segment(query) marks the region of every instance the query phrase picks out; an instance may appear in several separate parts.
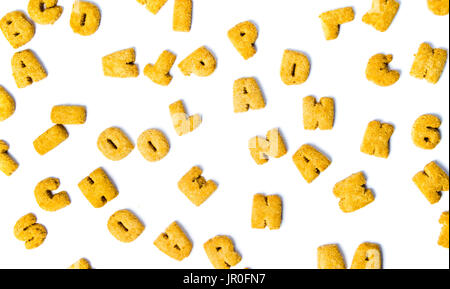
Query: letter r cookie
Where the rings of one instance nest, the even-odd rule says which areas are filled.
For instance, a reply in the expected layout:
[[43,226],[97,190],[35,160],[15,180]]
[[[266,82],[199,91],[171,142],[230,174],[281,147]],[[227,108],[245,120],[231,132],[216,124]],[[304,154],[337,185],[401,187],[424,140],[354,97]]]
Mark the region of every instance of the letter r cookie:
[[261,194],[255,194],[253,200],[253,204],[251,226],[256,229],[263,229],[267,226],[271,230],[279,229],[281,225],[282,215],[282,201],[280,197],[276,195],[265,196]]
[[246,60],[252,57],[256,54],[255,43],[258,37],[258,31],[256,27],[253,23],[249,21],[244,22],[240,23],[228,31],[228,37],[236,49],[242,56]]
[[382,260],[380,247],[376,244],[372,243],[362,243],[357,249],[353,258],[351,269],[382,269]]
[[194,205],[199,206],[209,198],[217,189],[217,185],[214,181],[210,180],[206,181],[206,180],[202,175],[202,170],[198,167],[194,166],[191,170],[182,177],[178,183],[178,187],[181,192],[186,195],[186,196]]
[[47,230],[43,225],[36,223],[37,219],[35,215],[30,213],[19,219],[16,223],[14,227],[14,234],[17,239],[25,242],[25,249],[33,249],[39,247],[44,241],[47,235]]
[[207,241],[204,245],[204,248],[207,255],[214,268],[219,269],[229,269],[233,266],[237,265],[241,261],[241,257],[235,250],[233,243],[231,239],[225,236],[217,236]]
[[318,260],[318,269],[346,269],[346,267],[344,259],[342,255],[338,246],[339,245],[332,244],[328,245],[324,245],[319,247],[317,252]]
[[436,84],[439,80],[445,67],[447,60],[447,51],[443,49],[438,48],[434,49],[427,43],[422,43],[420,46],[418,51],[415,55],[415,59],[411,68],[410,75],[416,78],[421,79],[426,79],[430,83]]
[[373,155],[377,157],[384,158],[388,158],[389,154],[389,145],[390,139],[394,131],[394,126],[386,123],[382,123],[378,121],[373,121],[368,124],[361,147],[361,152],[369,155]]
[[331,163],[331,161],[323,154],[310,145],[303,145],[293,156],[293,161],[297,168],[300,172],[305,180],[310,183],[316,179],[322,172],[326,170]]
[[173,222],[165,231],[165,232],[160,234],[156,240],[154,241],[154,245],[161,251],[170,257],[176,260],[181,261],[189,256],[192,249],[192,244],[183,231],[177,223],[178,222]]
[[35,33],[35,28],[32,22],[28,20],[24,13],[18,11],[14,11],[6,14],[0,21],[0,27],[5,37],[14,49],[16,49],[24,45],[30,41],[33,37]]
[[120,210],[116,212],[109,218],[107,226],[111,234],[118,240],[125,243],[129,243],[133,241],[139,237],[142,233],[144,231],[145,227],[135,215],[131,212],[127,210]]
[[83,194],[94,207],[97,208],[103,207],[106,203],[114,199],[118,194],[117,188],[115,186],[111,181],[104,170],[101,168],[99,168],[94,171],[87,177],[82,180],[78,185]]
[[336,197],[341,199],[339,203],[340,208],[343,212],[348,213],[353,212],[362,208],[373,202],[375,199],[373,194],[371,190],[366,188],[366,180],[363,173],[359,172],[341,181],[334,186],[333,192]]
[[431,204],[434,204],[440,201],[442,191],[449,191],[449,177],[444,170],[439,167],[435,162],[431,162],[425,166],[424,171],[419,172],[413,177],[413,181],[419,189]]

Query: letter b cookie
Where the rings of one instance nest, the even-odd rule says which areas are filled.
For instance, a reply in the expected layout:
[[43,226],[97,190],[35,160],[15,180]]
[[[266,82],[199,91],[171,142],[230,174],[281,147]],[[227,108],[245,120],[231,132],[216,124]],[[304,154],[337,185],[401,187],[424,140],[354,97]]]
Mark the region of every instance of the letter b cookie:
[[219,269],[230,269],[230,267],[238,264],[241,260],[241,256],[235,251],[233,243],[229,237],[223,236],[217,236],[207,241],[204,245],[204,248],[207,255],[214,268]]
[[281,225],[282,215],[282,201],[279,196],[273,195],[265,196],[261,194],[256,194],[253,199],[253,204],[251,226],[256,229],[263,229],[267,226],[270,230],[279,229]]

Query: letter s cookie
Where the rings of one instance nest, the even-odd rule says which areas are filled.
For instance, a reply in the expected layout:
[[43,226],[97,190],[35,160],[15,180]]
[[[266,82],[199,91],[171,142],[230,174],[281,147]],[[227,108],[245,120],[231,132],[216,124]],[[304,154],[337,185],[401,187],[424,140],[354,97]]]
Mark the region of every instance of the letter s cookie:
[[37,219],[35,215],[30,213],[21,218],[17,221],[14,227],[14,234],[17,239],[25,242],[25,249],[33,249],[39,247],[44,241],[47,235],[47,229],[42,225],[36,223]]

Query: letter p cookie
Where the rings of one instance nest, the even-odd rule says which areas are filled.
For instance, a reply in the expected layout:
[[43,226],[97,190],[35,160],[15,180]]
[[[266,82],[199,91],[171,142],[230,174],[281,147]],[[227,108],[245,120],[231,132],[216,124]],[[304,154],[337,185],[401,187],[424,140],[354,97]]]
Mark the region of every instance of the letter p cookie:
[[82,180],[78,185],[83,194],[94,207],[97,208],[103,207],[105,204],[113,199],[118,195],[118,191],[105,172],[102,168],[99,168],[94,171],[87,177]]
[[282,201],[280,197],[275,195],[265,196],[261,194],[256,194],[253,199],[252,222],[252,228],[259,229],[263,229],[267,226],[271,230],[279,229],[281,225],[282,215]]
[[228,37],[234,46],[242,56],[246,60],[250,58],[255,55],[256,51],[255,47],[255,43],[258,37],[258,32],[256,27],[251,21],[247,21],[238,24],[234,27],[228,31]]
[[441,197],[441,191],[449,191],[449,177],[444,170],[439,167],[434,161],[425,166],[424,171],[418,173],[413,177],[413,181],[420,190],[431,204],[434,204],[440,201]]
[[192,244],[178,224],[174,221],[166,230],[164,233],[160,234],[158,238],[154,242],[154,244],[157,248],[170,257],[176,260],[181,261],[190,255],[192,248]]
[[223,236],[217,236],[207,241],[204,245],[204,248],[207,255],[214,268],[219,269],[229,269],[233,266],[237,265],[241,260],[241,256],[235,251],[233,243],[229,237]]

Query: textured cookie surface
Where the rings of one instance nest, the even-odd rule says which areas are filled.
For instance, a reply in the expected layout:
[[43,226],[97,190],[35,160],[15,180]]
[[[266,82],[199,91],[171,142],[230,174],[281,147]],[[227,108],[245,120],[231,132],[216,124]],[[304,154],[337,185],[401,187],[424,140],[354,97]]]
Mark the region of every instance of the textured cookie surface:
[[7,92],[5,88],[0,85],[0,122],[5,120],[9,118],[15,111],[15,102],[12,96]]
[[146,6],[146,7],[151,13],[156,14],[157,14],[162,7],[166,4],[167,0],[136,0],[141,4]]
[[146,65],[144,69],[144,74],[149,78],[155,83],[160,85],[165,86],[169,85],[173,78],[170,74],[170,71],[176,59],[175,55],[169,51],[165,50],[159,57],[157,61],[154,65],[150,64]]
[[323,13],[319,16],[322,22],[322,26],[325,36],[326,40],[332,40],[337,38],[339,34],[340,29],[340,25],[350,22],[354,20],[354,12],[352,7],[345,7],[347,8],[342,8],[330,11]]
[[135,62],[136,57],[134,48],[130,48],[115,52],[106,56],[102,57],[103,71],[105,76],[121,78],[137,77],[139,75],[139,71],[137,66]]
[[210,180],[206,181],[206,179],[202,176],[202,172],[203,172],[200,168],[195,166],[188,172],[182,177],[178,183],[178,188],[194,205],[199,206],[209,198],[217,189],[217,185],[214,181]]
[[215,71],[216,67],[216,60],[213,54],[205,47],[201,47],[195,51],[187,57],[181,62],[180,62],[178,66],[181,71],[184,75],[189,76],[193,73],[198,76],[203,77],[209,76]]
[[45,132],[36,139],[34,140],[33,145],[35,149],[40,155],[44,155],[55,148],[59,145],[69,137],[69,135],[66,129],[63,125],[57,124],[52,127]]
[[156,162],[161,160],[169,153],[170,147],[169,143],[166,138],[164,134],[160,131],[155,129],[151,129],[143,132],[139,137],[137,143],[138,149],[143,157],[148,161],[152,162]]
[[285,155],[287,151],[284,141],[278,129],[276,128],[267,132],[266,138],[262,138],[257,136],[250,139],[248,144],[250,153],[255,162],[259,165],[265,164],[269,161],[269,157],[279,158]]
[[39,247],[44,241],[47,235],[47,230],[43,225],[36,223],[37,219],[35,215],[30,213],[19,219],[16,223],[14,227],[14,234],[17,239],[25,242],[25,249],[33,249]]
[[427,0],[427,4],[430,11],[431,11],[436,15],[441,16],[448,15],[449,13],[449,0]]
[[233,91],[233,95],[234,113],[247,112],[249,109],[256,110],[264,108],[266,106],[264,98],[260,88],[255,78],[241,78],[234,82]]
[[166,228],[165,232],[160,234],[156,240],[154,241],[154,245],[161,251],[170,257],[176,260],[181,261],[189,256],[192,249],[192,244],[183,231],[177,223],[178,222],[174,222]]
[[219,269],[229,269],[233,266],[237,265],[241,261],[241,257],[235,250],[234,245],[231,239],[225,236],[217,236],[207,241],[204,245],[204,248],[207,255],[214,268]]
[[14,49],[16,49],[24,45],[30,41],[33,37],[35,33],[35,28],[32,22],[28,20],[24,13],[18,11],[14,11],[6,14],[0,21],[0,27],[5,37]]
[[377,30],[381,32],[385,32],[389,28],[397,13],[400,5],[396,0],[373,0],[372,4],[372,8],[363,16],[362,20],[363,22],[372,26]]
[[32,20],[41,25],[54,24],[60,17],[63,11],[62,7],[57,5],[59,0],[30,0],[28,6],[28,12]]
[[351,267],[351,269],[382,269],[382,257],[380,248],[377,244],[371,243],[362,243],[357,249],[354,255]]
[[419,79],[425,79],[429,82],[435,84],[438,82],[446,65],[448,53],[445,49],[440,49],[438,48],[434,49],[427,43],[422,43],[419,48],[418,52],[416,53],[415,58],[410,73],[410,75]]
[[267,196],[260,194],[256,194],[253,199],[253,203],[251,224],[252,228],[263,229],[267,226],[271,230],[279,229],[281,225],[282,217],[282,201],[280,197],[276,195],[271,195]]
[[103,131],[99,136],[97,142],[97,146],[104,156],[113,161],[118,161],[124,158],[129,155],[134,148],[134,145],[131,141],[122,130],[116,127],[112,127]]
[[109,218],[107,226],[111,234],[118,240],[125,243],[129,243],[137,239],[141,235],[145,228],[145,227],[140,221],[133,213],[128,210],[120,210],[116,212]]
[[191,28],[192,16],[192,0],[175,0],[174,6],[173,23],[173,29],[174,31],[185,32],[189,32]]
[[332,244],[328,245],[324,245],[319,247],[317,252],[318,264],[318,269],[346,269],[346,267],[344,259],[342,255],[338,246],[339,245]]
[[52,178],[47,178],[39,182],[35,188],[34,192],[36,200],[39,206],[43,209],[47,211],[56,211],[61,209],[67,206],[71,203],[68,193],[64,191],[54,194],[51,192],[58,189],[60,185],[59,179],[51,177]]
[[299,149],[293,156],[293,161],[297,168],[300,172],[305,180],[310,183],[316,179],[322,172],[326,170],[331,163],[331,161],[323,154],[310,145],[302,145]]
[[180,100],[173,103],[169,106],[169,109],[174,127],[177,134],[180,136],[184,135],[193,131],[200,126],[202,120],[200,115],[196,114],[192,116],[187,115],[182,101]]
[[106,173],[102,168],[99,168],[94,171],[87,177],[82,180],[78,185],[83,194],[94,207],[97,208],[103,207],[105,204],[115,198],[118,194],[118,190],[109,178]]
[[438,166],[435,162],[431,162],[425,166],[424,171],[419,172],[413,177],[413,181],[419,189],[431,204],[434,204],[440,201],[442,191],[449,191],[449,177],[443,169]]
[[13,74],[16,83],[18,88],[23,88],[28,86],[34,83],[42,80],[48,76],[46,71],[35,55],[31,50],[23,50],[25,51],[18,52],[13,55],[11,62]]
[[240,54],[246,60],[252,57],[256,54],[255,43],[258,37],[258,31],[256,27],[251,21],[246,21],[238,24],[228,31],[228,37],[236,49]]
[[448,249],[449,247],[449,211],[442,213],[439,222],[442,226],[441,232],[438,241],[438,245]]
[[371,155],[382,158],[388,158],[390,150],[389,143],[390,139],[394,132],[394,126],[386,123],[382,123],[378,121],[373,121],[368,124],[360,149],[365,154]]
[[92,269],[92,268],[88,260],[84,258],[82,258],[80,259],[69,267],[68,269]]
[[441,139],[441,135],[439,129],[441,125],[441,120],[436,116],[429,114],[425,115],[421,115],[415,122],[412,129],[412,137],[413,141],[416,146],[421,148],[430,150],[435,148],[439,144]]
[[389,64],[393,59],[393,55],[376,54],[369,59],[366,70],[366,78],[370,81],[376,84],[376,85],[384,87],[392,85],[398,81],[400,77],[400,73],[396,70],[392,70],[389,68]]
[[8,154],[9,146],[5,141],[1,140],[0,141],[0,171],[2,171],[5,175],[9,176],[13,174],[17,169],[19,165],[18,164],[12,157]]
[[101,19],[101,15],[100,10],[95,4],[89,2],[83,1],[75,0],[72,11],[70,19],[70,25],[74,33],[79,34],[83,36],[88,36],[94,34],[98,30],[100,23]]
[[303,53],[291,50],[285,50],[283,56],[280,73],[281,78],[283,82],[287,85],[299,85],[303,83],[308,79],[310,72],[310,63],[308,57],[305,55]]
[[51,121],[56,124],[70,125],[83,124],[86,122],[86,109],[84,106],[70,105],[59,105],[53,107],[51,113]]
[[334,186],[333,192],[336,197],[341,199],[339,203],[340,208],[343,212],[348,213],[353,212],[362,208],[373,202],[375,198],[371,190],[366,188],[366,180],[363,173],[359,172],[341,181]]
[[321,98],[319,102],[317,102],[315,97],[311,96],[303,98],[303,119],[304,129],[309,130],[314,130],[318,128],[321,130],[329,130],[333,129],[335,108],[334,105],[334,101],[332,98],[326,97]]

